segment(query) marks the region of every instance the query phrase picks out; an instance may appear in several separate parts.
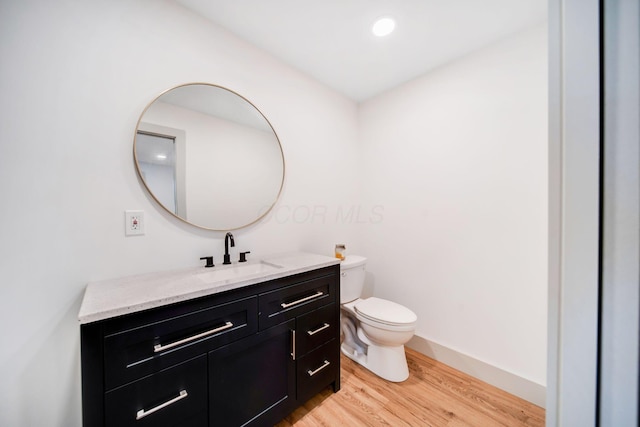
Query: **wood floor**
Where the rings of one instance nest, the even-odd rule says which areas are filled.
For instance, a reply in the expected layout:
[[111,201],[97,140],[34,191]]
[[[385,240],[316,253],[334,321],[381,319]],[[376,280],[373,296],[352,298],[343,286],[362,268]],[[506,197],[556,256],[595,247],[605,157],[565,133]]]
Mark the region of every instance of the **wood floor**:
[[403,383],[391,383],[381,379],[341,354],[341,390],[334,394],[329,387],[299,408],[277,425],[278,427],[337,426],[450,426],[544,426],[544,409],[505,392],[407,348],[406,352],[411,377]]

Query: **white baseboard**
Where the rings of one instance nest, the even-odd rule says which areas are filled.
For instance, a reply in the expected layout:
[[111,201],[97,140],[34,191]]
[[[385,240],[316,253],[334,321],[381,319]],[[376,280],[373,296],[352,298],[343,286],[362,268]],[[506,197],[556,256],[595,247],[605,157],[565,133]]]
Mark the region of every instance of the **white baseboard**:
[[406,344],[406,346],[427,356],[492,385],[541,407],[545,408],[546,391],[546,387],[506,371],[462,353],[416,335]]

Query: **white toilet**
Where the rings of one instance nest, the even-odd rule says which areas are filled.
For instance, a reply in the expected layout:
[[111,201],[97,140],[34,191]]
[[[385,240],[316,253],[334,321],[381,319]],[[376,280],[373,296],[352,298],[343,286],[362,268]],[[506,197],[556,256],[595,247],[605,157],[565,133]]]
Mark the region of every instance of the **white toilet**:
[[404,348],[404,344],[409,341],[414,334],[417,317],[411,310],[399,304],[386,300],[373,297],[365,299],[360,298],[364,286],[366,258],[359,256],[349,255],[341,263],[340,299],[341,305],[341,326],[345,337],[341,346],[342,353],[384,379],[394,382],[400,382],[406,380],[409,374]]

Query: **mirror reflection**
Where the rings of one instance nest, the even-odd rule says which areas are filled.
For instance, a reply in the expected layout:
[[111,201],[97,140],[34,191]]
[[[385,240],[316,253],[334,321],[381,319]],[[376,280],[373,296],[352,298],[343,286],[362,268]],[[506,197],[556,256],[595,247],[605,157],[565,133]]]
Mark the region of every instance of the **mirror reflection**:
[[271,125],[256,107],[243,97],[227,89],[209,84],[198,83],[179,86],[162,94],[147,107],[139,119],[134,142],[134,158],[139,175],[155,200],[170,213],[189,223],[202,228],[216,230],[233,230],[252,224],[268,213],[278,199],[284,180],[284,159],[280,143]]

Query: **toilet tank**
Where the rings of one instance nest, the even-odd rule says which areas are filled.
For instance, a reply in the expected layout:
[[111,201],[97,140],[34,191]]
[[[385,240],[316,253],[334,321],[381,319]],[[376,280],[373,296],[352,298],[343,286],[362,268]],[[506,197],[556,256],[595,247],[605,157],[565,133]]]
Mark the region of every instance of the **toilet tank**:
[[340,264],[341,273],[340,280],[340,303],[343,304],[354,300],[360,297],[363,290],[365,278],[365,265],[367,260],[365,257],[354,255],[348,255]]

